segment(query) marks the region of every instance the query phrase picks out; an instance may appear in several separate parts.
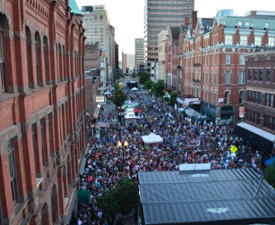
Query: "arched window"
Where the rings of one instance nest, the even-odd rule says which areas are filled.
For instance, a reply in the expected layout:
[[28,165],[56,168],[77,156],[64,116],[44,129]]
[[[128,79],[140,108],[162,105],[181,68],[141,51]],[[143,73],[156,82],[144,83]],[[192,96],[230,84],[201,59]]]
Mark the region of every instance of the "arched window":
[[29,28],[27,26],[26,29],[26,48],[27,68],[28,80],[28,84],[29,88],[34,88],[34,83],[32,75],[32,46],[31,33]]
[[68,80],[66,68],[66,59],[67,61],[66,55],[65,48],[63,44],[63,52],[62,50],[63,56],[62,54],[63,60],[63,68],[64,80]]
[[35,65],[36,69],[37,85],[39,86],[43,86],[42,76],[41,69],[41,54],[40,56],[41,50],[41,44],[40,37],[38,32],[36,32],[35,35]]
[[60,80],[62,83],[63,79],[63,73],[62,58],[62,49],[60,44],[58,45],[59,59],[59,63],[58,68],[59,66],[59,72]]
[[52,223],[53,223],[57,222],[58,214],[58,202],[57,189],[55,185],[54,185],[51,192],[51,205],[52,219]]
[[48,210],[48,206],[45,202],[41,211],[41,223],[39,224],[44,225],[50,224],[49,223],[49,219]]
[[6,84],[4,70],[4,40],[3,42],[4,36],[4,31],[1,21],[0,23],[0,79],[1,91],[4,92],[6,91]]
[[44,36],[43,41],[43,47],[44,63],[44,68],[45,74],[46,84],[48,84],[49,85],[51,80],[50,77],[49,62],[49,53],[48,42],[47,37]]

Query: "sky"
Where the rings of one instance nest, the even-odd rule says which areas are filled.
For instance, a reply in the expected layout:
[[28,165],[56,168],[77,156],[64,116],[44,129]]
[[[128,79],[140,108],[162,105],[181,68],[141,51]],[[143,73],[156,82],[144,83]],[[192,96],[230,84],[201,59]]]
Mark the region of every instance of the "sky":
[[[134,54],[134,50],[135,38],[143,38],[143,20],[144,16],[143,14],[144,0],[76,0],[80,10],[83,5],[104,5],[109,15],[110,23],[115,29],[115,39],[119,47],[119,51],[128,54]],[[195,9],[199,18],[204,17],[213,18],[218,10],[225,9],[233,9],[236,16],[243,16],[247,12],[252,10],[256,10],[275,11],[275,6],[273,9],[271,5],[272,0],[195,0]]]

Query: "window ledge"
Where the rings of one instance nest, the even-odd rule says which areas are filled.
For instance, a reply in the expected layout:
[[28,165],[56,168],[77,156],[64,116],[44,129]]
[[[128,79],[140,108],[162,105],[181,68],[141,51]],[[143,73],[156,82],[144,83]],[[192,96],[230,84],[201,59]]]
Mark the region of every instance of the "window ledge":
[[38,187],[41,183],[43,179],[44,178],[36,178],[36,187]]
[[64,205],[67,206],[69,199],[69,197],[65,197],[64,200]]

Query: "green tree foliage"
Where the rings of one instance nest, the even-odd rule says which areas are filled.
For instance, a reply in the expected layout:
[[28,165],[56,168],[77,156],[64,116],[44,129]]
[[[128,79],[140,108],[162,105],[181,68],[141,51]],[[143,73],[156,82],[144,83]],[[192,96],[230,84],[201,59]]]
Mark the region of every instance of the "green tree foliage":
[[273,166],[269,166],[265,169],[264,173],[264,177],[269,184],[274,188],[275,188],[275,165],[271,165]]
[[110,217],[111,216],[115,215],[117,213],[121,213],[125,215],[129,214],[137,205],[139,201],[138,186],[137,184],[128,179],[124,178],[122,178],[119,182],[116,188],[113,189],[104,193],[96,199],[99,207],[101,208],[106,215]]
[[115,82],[119,81],[120,78],[123,77],[123,74],[121,70],[118,70],[114,72],[113,79]]
[[152,93],[157,97],[163,97],[164,93],[164,85],[162,81],[158,81],[152,85]]
[[113,102],[117,107],[121,107],[123,105],[124,101],[128,100],[127,99],[127,95],[119,88],[117,89],[115,89],[114,98],[113,97]]
[[153,81],[152,80],[149,80],[145,81],[144,87],[148,90],[152,87],[153,83]]
[[139,80],[140,84],[143,84],[144,85],[146,81],[150,80],[149,79],[149,77],[147,73],[145,72],[141,72],[139,75]]
[[177,100],[177,93],[176,92],[172,92],[170,95],[169,103],[172,107],[173,106],[176,104]]

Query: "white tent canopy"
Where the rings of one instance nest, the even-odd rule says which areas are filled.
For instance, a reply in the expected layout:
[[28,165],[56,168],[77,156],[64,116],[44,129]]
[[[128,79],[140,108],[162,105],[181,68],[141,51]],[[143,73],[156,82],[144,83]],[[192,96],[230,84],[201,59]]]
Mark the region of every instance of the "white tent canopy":
[[130,90],[135,91],[140,90],[137,88],[135,87]]
[[150,134],[146,136],[142,136],[142,139],[145,144],[161,143],[163,142],[162,136],[161,138],[160,136],[153,133],[150,133]]

